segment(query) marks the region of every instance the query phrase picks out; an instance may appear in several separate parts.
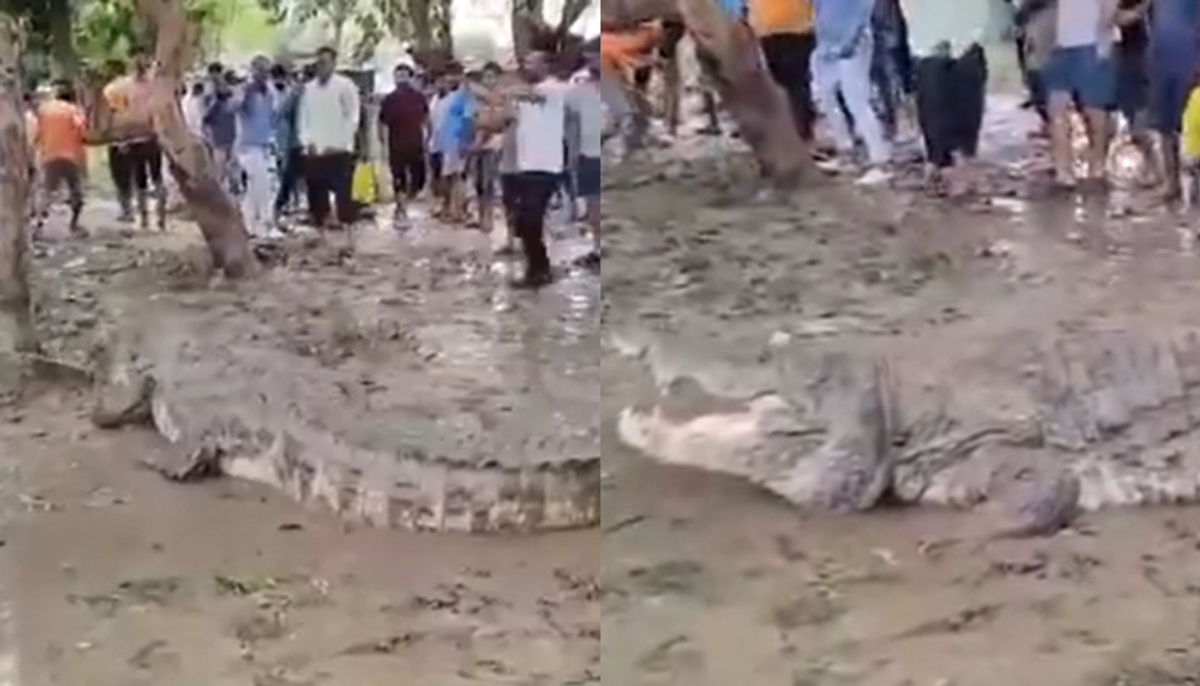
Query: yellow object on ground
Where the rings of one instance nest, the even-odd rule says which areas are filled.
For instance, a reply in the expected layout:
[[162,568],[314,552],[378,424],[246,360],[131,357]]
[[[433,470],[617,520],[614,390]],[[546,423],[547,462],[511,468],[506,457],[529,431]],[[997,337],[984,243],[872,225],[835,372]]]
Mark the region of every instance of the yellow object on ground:
[[1183,114],[1181,143],[1184,156],[1193,162],[1200,161],[1200,87],[1196,87],[1191,91]]
[[374,205],[378,199],[378,184],[373,166],[367,162],[360,162],[356,167],[353,178],[352,187],[352,197],[355,202],[366,205]]

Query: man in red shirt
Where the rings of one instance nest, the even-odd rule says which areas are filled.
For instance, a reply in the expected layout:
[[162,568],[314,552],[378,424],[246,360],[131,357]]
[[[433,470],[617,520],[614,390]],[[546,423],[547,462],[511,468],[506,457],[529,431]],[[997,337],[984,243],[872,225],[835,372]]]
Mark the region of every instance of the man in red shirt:
[[426,185],[426,134],[429,117],[429,106],[425,94],[417,87],[415,70],[407,64],[401,64],[394,71],[396,87],[380,104],[380,122],[386,133],[384,137],[395,196],[397,221],[403,221],[407,216],[406,201],[415,198]]
[[55,85],[55,94],[39,105],[34,115],[35,128],[33,137],[44,186],[42,199],[34,229],[34,238],[40,238],[50,205],[60,188],[66,186],[71,214],[69,227],[73,236],[86,236],[79,223],[83,202],[83,187],[87,164],[86,138],[87,132],[85,112],[75,102],[74,90],[69,82],[61,82]]

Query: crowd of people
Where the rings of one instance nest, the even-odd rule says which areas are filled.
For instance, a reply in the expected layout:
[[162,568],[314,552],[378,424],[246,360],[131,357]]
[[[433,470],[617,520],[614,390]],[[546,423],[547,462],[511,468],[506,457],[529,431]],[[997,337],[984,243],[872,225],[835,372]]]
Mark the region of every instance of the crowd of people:
[[[393,89],[372,109],[356,81],[338,72],[336,51],[322,48],[314,62],[298,70],[255,57],[244,76],[213,63],[180,94],[180,109],[188,128],[206,147],[222,184],[239,203],[247,229],[254,237],[270,237],[289,231],[302,194],[309,224],[324,231],[351,227],[369,210],[354,193],[355,172],[369,163],[373,126],[378,125],[394,191],[396,228],[408,227],[410,202],[427,193],[435,217],[450,225],[496,231],[498,214],[504,218],[509,238],[503,249],[514,250],[518,238],[527,261],[520,285],[537,288],[554,280],[544,231],[551,202],[559,197],[572,218],[586,220],[596,248],[579,261],[585,267],[599,269],[601,142],[603,120],[597,58],[556,59],[538,51],[525,57],[519,68],[506,70],[494,62],[472,70],[452,62],[429,74],[406,62],[395,69]],[[167,220],[163,153],[150,121],[151,64],[138,55],[118,69],[103,91],[108,161],[123,220],[149,227],[153,215],[162,230]],[[72,234],[83,234],[80,224],[90,124],[69,83],[58,83],[31,104],[28,123],[40,189],[34,233],[39,236],[51,202],[63,186],[68,187]],[[378,122],[364,119],[377,109]]]
[[[762,63],[788,97],[799,136],[819,151],[822,166],[833,171],[856,170],[859,184],[887,184],[895,167],[894,143],[902,113],[910,112],[922,137],[930,187],[939,193],[962,196],[980,188],[980,173],[976,160],[989,77],[988,48],[1014,41],[1029,93],[1028,105],[1042,116],[1042,135],[1049,139],[1055,190],[1101,190],[1107,185],[1107,159],[1120,116],[1147,159],[1145,184],[1160,186],[1168,198],[1179,198],[1182,180],[1200,161],[1200,97],[1192,97],[1200,77],[1200,0],[717,0],[728,16],[759,40]],[[677,31],[668,22],[638,27],[602,26],[603,76],[610,101],[621,91],[636,94],[645,87],[647,69],[670,55]],[[1071,122],[1077,113],[1084,121],[1089,143],[1083,159],[1076,159]],[[818,140],[813,122],[823,118],[831,141]],[[700,63],[713,59],[699,51]],[[635,119],[638,107],[625,109]]]

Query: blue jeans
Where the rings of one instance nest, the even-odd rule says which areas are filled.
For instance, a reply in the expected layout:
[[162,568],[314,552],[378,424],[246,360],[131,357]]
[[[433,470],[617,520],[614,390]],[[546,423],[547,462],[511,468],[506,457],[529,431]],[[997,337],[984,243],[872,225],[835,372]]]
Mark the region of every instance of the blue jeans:
[[838,57],[822,54],[819,49],[812,59],[812,76],[817,104],[831,126],[839,152],[848,153],[854,149],[854,137],[851,132],[850,125],[839,103],[839,94],[843,100],[859,137],[864,141],[870,162],[877,165],[890,162],[891,152],[879,118],[872,105],[872,91],[871,70],[873,58],[873,42],[868,35],[848,57]]

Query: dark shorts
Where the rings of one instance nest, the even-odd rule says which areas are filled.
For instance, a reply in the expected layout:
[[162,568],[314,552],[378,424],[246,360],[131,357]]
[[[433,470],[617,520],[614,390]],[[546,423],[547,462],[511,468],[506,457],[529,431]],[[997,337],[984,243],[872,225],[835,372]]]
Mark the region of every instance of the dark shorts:
[[497,186],[499,178],[500,155],[499,151],[487,150],[472,155],[470,172],[473,179],[477,195],[482,198],[495,198],[497,194]]
[[1148,105],[1148,79],[1145,61],[1140,55],[1120,55],[1116,61],[1116,105],[1118,110],[1125,118],[1132,129],[1144,123],[1144,113]]
[[1075,96],[1085,108],[1109,110],[1116,106],[1117,96],[1116,69],[1111,59],[1102,59],[1094,46],[1056,48],[1042,73],[1047,92],[1051,96],[1065,94]]
[[443,155],[439,152],[434,152],[429,155],[429,169],[431,178],[435,180],[441,180],[443,168]]
[[51,195],[58,192],[64,185],[67,189],[70,204],[75,208],[83,203],[83,171],[77,163],[71,160],[58,159],[46,162],[42,173],[45,192]]
[[1189,95],[1195,82],[1194,74],[1175,68],[1161,67],[1151,71],[1149,105],[1152,125],[1155,131],[1166,134],[1179,134],[1182,129],[1182,119]]
[[577,196],[584,198],[600,197],[601,192],[602,162],[600,158],[583,156],[579,158],[577,170]]

